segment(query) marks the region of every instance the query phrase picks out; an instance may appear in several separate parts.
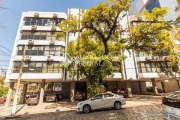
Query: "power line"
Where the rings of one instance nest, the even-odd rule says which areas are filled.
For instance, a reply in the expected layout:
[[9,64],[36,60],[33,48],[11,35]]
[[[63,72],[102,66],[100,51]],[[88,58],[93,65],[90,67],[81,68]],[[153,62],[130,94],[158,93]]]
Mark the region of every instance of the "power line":
[[0,46],[1,47],[5,49],[10,52],[12,52],[12,51],[6,48],[1,45]]
[[0,50],[0,52],[4,53],[6,55],[11,57],[11,56],[4,52]]

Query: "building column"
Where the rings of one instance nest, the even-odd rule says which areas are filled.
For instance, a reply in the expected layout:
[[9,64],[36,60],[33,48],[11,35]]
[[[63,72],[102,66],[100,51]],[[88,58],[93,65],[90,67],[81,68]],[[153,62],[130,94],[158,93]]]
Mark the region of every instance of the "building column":
[[50,85],[50,94],[52,94],[53,90],[53,82],[51,82]]
[[71,81],[70,94],[70,101],[73,102],[75,101],[75,81]]
[[7,96],[5,106],[6,107],[10,106],[11,99],[12,95],[12,93],[14,86],[14,82],[10,82],[10,84]]
[[45,84],[45,80],[43,78],[41,85],[40,95],[39,104],[43,103],[44,97],[44,90]]
[[21,97],[20,104],[24,104],[25,100],[26,90],[27,92],[27,85],[29,84],[24,84],[23,87],[23,91]]
[[131,81],[127,80],[125,81],[126,85],[126,88],[128,96],[128,97],[132,97],[132,94],[130,82]]
[[142,90],[141,81],[138,81],[139,89],[139,93],[142,94]]
[[156,83],[154,78],[151,78],[153,90],[154,92],[154,94],[158,94],[158,92],[156,88]]
[[180,91],[180,84],[178,79],[177,82],[178,88]]
[[164,94],[166,92],[165,89],[165,87],[164,82],[161,82],[161,84]]

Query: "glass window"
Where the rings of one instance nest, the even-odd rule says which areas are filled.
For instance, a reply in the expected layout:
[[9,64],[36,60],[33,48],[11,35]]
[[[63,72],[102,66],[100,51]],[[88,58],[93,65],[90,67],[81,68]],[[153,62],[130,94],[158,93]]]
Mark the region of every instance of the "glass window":
[[14,62],[14,67],[20,67],[21,66],[21,62]]
[[48,71],[46,72],[50,73],[53,73],[53,63],[52,62],[48,62]]
[[110,98],[114,96],[115,95],[109,94],[104,94],[104,98]]
[[28,37],[27,35],[22,35],[21,38],[22,39],[26,40]]
[[45,35],[41,35],[40,40],[46,40],[46,36]]
[[59,71],[59,61],[58,63],[54,63],[54,73],[58,73]]
[[102,99],[103,97],[103,95],[101,94],[99,94],[93,97],[95,99]]
[[31,25],[36,25],[37,18],[36,20],[36,18],[32,18],[31,23]]
[[33,39],[34,35],[28,35],[28,39]]
[[48,26],[48,19],[43,19],[43,26]]
[[35,62],[30,62],[29,65],[29,67],[35,67]]
[[30,25],[31,18],[26,18],[25,21],[24,25]]
[[36,65],[36,67],[42,67],[42,62],[37,62]]
[[43,19],[38,19],[37,24],[38,26],[42,26],[43,24]]
[[143,63],[141,63],[141,67],[145,67],[145,64]]
[[42,73],[47,73],[47,63],[45,61],[43,64]]

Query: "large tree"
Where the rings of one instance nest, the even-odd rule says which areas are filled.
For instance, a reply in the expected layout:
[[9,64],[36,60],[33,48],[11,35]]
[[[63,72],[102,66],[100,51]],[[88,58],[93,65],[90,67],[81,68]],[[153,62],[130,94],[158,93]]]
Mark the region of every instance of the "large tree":
[[[127,57],[122,54],[122,51],[131,49],[144,51],[148,53],[152,52],[152,49],[157,48],[157,52],[159,47],[163,49],[169,48],[165,45],[169,44],[173,44],[170,38],[165,36],[169,36],[166,30],[169,30],[168,25],[163,18],[166,14],[167,11],[164,9],[157,9],[152,12],[152,14],[146,11],[140,15],[150,19],[157,23],[141,23],[136,26],[123,26],[119,23],[122,19],[126,19],[130,4],[130,0],[108,0],[105,2],[99,3],[99,4],[87,10],[82,10],[80,17],[74,16],[71,14],[68,15],[68,18],[58,25],[62,31],[68,31],[57,34],[58,37],[63,37],[68,36],[73,33],[80,32],[79,36],[76,41],[70,40],[67,47],[66,52],[67,56],[69,59],[68,64],[65,68],[69,71],[69,75],[72,79],[76,76],[80,75],[79,78],[85,78],[87,85],[87,89],[90,96],[103,91],[101,87],[104,81],[108,75],[112,75],[112,69],[121,71],[121,61]],[[150,45],[156,41],[161,42],[158,47]],[[151,36],[153,31],[153,40]],[[147,26],[151,26],[149,30]],[[157,21],[161,20],[161,22]]]

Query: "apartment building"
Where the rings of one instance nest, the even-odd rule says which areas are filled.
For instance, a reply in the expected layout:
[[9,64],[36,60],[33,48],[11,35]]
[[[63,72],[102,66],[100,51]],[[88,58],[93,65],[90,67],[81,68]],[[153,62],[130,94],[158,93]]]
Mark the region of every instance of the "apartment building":
[[[86,84],[84,80],[76,76],[73,78],[70,77],[68,71],[64,71],[61,66],[63,62],[68,61],[65,52],[66,47],[69,41],[77,39],[79,33],[74,34],[67,37],[66,36],[66,40],[56,37],[56,32],[62,32],[57,25],[60,22],[67,18],[66,13],[58,12],[49,12],[31,11],[23,12],[20,21],[19,26],[15,40],[14,46],[5,81],[10,83],[7,99],[6,106],[8,106],[12,94],[12,90],[14,87],[14,83],[16,83],[18,79],[20,68],[22,64],[21,85],[23,85],[22,92],[22,98],[21,103],[24,103],[24,98],[27,90],[27,86],[33,83],[41,84],[41,88],[39,92],[40,98],[39,103],[43,103],[44,94],[51,92],[60,92],[64,93],[66,99],[71,99],[69,100],[74,101],[75,92],[83,90],[86,91]],[[173,91],[168,89],[164,84],[167,84],[163,81],[173,80],[175,86],[173,90],[178,90],[179,85],[173,75],[167,77],[165,72],[163,71],[164,67],[168,67],[166,61],[162,60],[161,61],[157,58],[152,59],[152,57],[147,56],[143,53],[137,53],[133,51],[125,51],[122,53],[128,57],[122,63],[122,68],[121,72],[114,70],[112,75],[107,77],[106,82],[106,87],[108,91],[118,87],[127,89],[129,96],[131,96],[131,93],[141,93],[146,92],[146,87],[151,86],[155,87],[156,85],[161,88],[165,91]],[[124,28],[128,27],[127,22],[132,21],[131,16],[127,16],[119,22]],[[78,16],[82,9],[68,9],[68,13]],[[50,86],[50,90],[46,90],[47,86]],[[127,33],[120,37],[126,37]]]
[[[159,79],[156,85],[157,86],[163,89],[164,89],[165,92],[171,92],[177,90],[179,90],[179,73],[172,68],[169,68],[167,63],[168,61],[162,59],[163,57],[157,59],[158,56],[156,55],[147,56],[146,54],[142,53],[137,53],[136,56],[139,75],[144,77],[144,79],[149,77],[151,76],[152,78]],[[175,8],[177,5],[177,1],[175,0],[138,0],[136,4],[137,12],[138,13],[143,12],[141,11],[147,10],[150,12],[155,8],[167,7],[168,9],[168,13],[166,17],[165,16],[166,20],[175,20],[179,14],[180,12],[175,12]],[[179,44],[180,43],[175,40],[176,41],[175,44]],[[166,52],[164,55],[165,58],[166,54]],[[146,58],[146,60],[142,60],[145,58]],[[157,62],[154,62],[152,61],[156,61]],[[132,19],[131,19],[132,21],[134,20]],[[156,68],[153,67],[156,66]],[[155,75],[156,74],[158,75]]]

